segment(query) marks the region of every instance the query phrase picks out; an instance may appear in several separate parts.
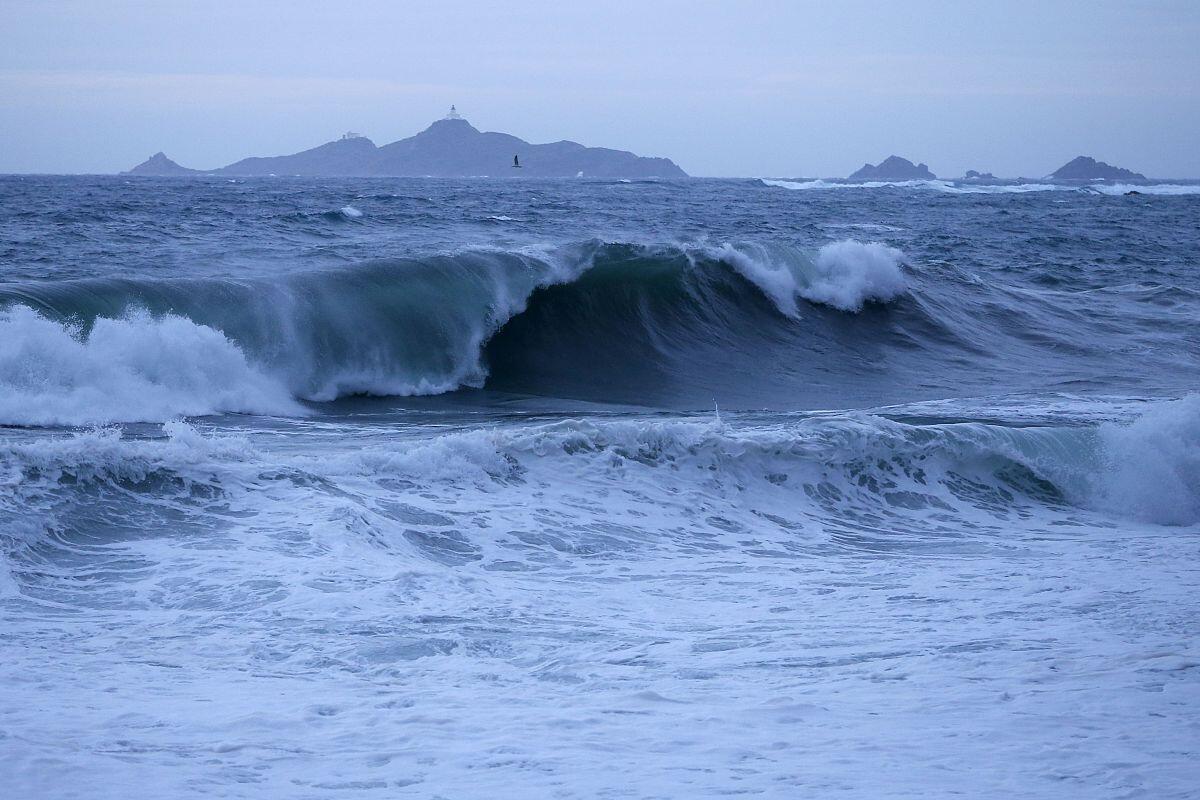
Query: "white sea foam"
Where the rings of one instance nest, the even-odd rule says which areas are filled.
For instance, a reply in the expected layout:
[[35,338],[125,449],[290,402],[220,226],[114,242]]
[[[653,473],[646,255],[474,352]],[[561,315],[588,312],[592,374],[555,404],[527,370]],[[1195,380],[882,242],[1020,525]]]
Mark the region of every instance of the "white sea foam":
[[1087,191],[1097,193],[1111,195],[1125,195],[1132,190],[1144,195],[1191,195],[1200,194],[1200,184],[1152,184],[1144,185],[1119,183],[1117,184],[1099,184],[1087,187]]
[[905,292],[907,285],[901,266],[906,258],[901,250],[876,242],[864,242],[848,239],[823,245],[812,260],[802,253],[758,246],[728,244],[705,250],[708,255],[723,260],[758,287],[783,314],[798,316],[797,297],[850,312],[860,311],[866,302],[889,302]]
[[281,383],[252,366],[239,348],[218,331],[177,316],[152,317],[140,312],[118,319],[99,318],[86,336],[79,328],[50,320],[24,306],[16,306],[0,311],[0,423],[23,425],[85,425],[138,421],[160,421],[225,412],[299,414],[304,412]]
[[764,185],[792,190],[810,190],[829,189],[862,188],[866,184],[850,184],[833,181],[828,181],[819,179],[801,182],[772,179],[759,179]]
[[125,439],[119,427],[101,427],[75,433],[63,438],[43,439],[0,447],[0,461],[16,465],[22,470],[36,470],[43,487],[58,483],[65,474],[79,481],[108,480],[142,480],[153,471],[168,471],[177,476],[211,482],[217,463],[227,461],[239,462],[251,459],[254,451],[246,438],[236,435],[205,435],[181,420],[163,423],[166,439]]
[[764,185],[793,190],[821,190],[879,188],[889,187],[942,189],[946,186],[951,185],[949,181],[929,180],[889,181],[875,181],[855,183],[834,180],[816,179],[808,181],[791,181],[772,179],[759,179]]
[[853,240],[845,240],[822,246],[815,260],[816,273],[799,292],[808,300],[826,304],[845,311],[859,311],[867,301],[889,302],[907,290],[906,283],[901,267],[905,255],[898,249],[876,242],[864,243]]
[[831,180],[791,181],[772,179],[759,179],[764,185],[798,191],[846,189],[870,189],[890,187],[923,189],[951,194],[1013,194],[1056,191],[1116,195],[1124,195],[1131,191],[1153,195],[1183,195],[1200,194],[1200,184],[1110,184],[1100,183],[1084,186],[1071,184],[1029,183],[985,184],[958,182],[947,180],[921,180],[886,182],[867,182],[855,183]]
[[1191,395],[1180,400],[1158,404],[1128,425],[1109,423],[1099,429],[1101,471],[1093,478],[1090,488],[1092,504],[1111,512],[1161,524],[1186,525],[1200,522],[1200,395]]
[[1076,190],[1076,187],[1061,186],[1052,184],[1035,183],[1031,184],[984,184],[960,183],[944,180],[876,181],[855,183],[820,179],[800,182],[769,179],[760,179],[762,184],[792,190],[872,189],[889,187],[925,189],[953,194],[981,194],[1038,192],[1062,189]]
[[341,208],[340,211],[345,217],[353,219],[361,218],[363,216],[363,212],[352,206],[347,205]]
[[930,182],[930,188],[950,194],[1016,194],[1036,192],[1054,191],[1069,188],[1052,184],[1040,183],[1016,184],[957,184],[947,181]]
[[[546,796],[566,786],[582,797],[611,788],[613,758],[621,758],[623,784],[673,797],[684,774],[687,796],[716,796],[738,790],[815,797],[834,784],[847,796],[912,797],[934,785],[985,798],[1012,790],[1009,767],[1022,769],[1024,796],[1055,797],[1066,769],[1087,789],[1135,782],[1156,797],[1188,797],[1194,769],[1175,743],[1197,707],[1189,678],[1199,654],[1179,622],[1195,616],[1194,539],[1088,526],[1092,512],[1033,500],[994,476],[1012,464],[992,457],[1020,444],[1049,455],[1041,432],[978,424],[910,426],[868,415],[748,424],[732,413],[727,421],[664,418],[513,421],[451,433],[348,422],[338,436],[297,421],[289,436],[252,430],[256,452],[178,424],[162,439],[136,441],[107,430],[35,443],[18,459],[38,490],[58,498],[71,522],[28,531],[38,547],[15,552],[0,592],[17,597],[0,643],[0,702],[10,731],[0,762],[19,796],[56,796],[67,783],[93,782],[95,797],[119,797],[132,782],[173,798],[228,776],[254,775],[258,795],[328,797],[477,796],[482,752],[492,796]],[[29,704],[20,690],[33,675],[54,703]],[[336,739],[338,759],[312,758]],[[913,753],[879,766],[878,752]],[[1006,770],[963,767],[991,759]]]

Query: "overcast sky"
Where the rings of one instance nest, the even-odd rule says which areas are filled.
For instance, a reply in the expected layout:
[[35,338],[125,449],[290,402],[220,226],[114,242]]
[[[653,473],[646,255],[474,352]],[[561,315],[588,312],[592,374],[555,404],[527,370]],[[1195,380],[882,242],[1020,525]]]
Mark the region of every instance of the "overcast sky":
[[1200,0],[1125,2],[1045,0],[842,2],[654,2],[497,2],[326,0],[320,2],[61,0],[0,0],[0,172],[112,172],[128,168],[159,149],[186,166],[211,169],[246,156],[293,153],[355,129],[381,144],[413,134],[444,114],[451,102],[478,128],[508,132],[535,142],[565,139],[670,157],[693,175],[838,176],[893,153],[927,163],[939,175],[956,176],[971,168],[1008,175],[1042,176],[1081,153],[1155,176],[1200,177]]

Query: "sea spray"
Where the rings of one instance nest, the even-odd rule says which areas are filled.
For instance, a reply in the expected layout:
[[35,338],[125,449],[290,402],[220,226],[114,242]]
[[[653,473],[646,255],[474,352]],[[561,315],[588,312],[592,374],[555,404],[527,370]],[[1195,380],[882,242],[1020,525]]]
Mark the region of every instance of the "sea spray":
[[155,317],[135,311],[119,319],[99,318],[85,334],[77,325],[49,320],[23,305],[0,310],[0,422],[12,425],[84,425],[123,421],[156,421],[226,412],[266,414],[304,414],[284,386],[251,365],[240,348],[216,330],[174,315]]
[[805,298],[815,302],[824,303],[840,310],[858,312],[866,302],[889,302],[908,289],[901,267],[904,257],[900,250],[875,242],[869,243],[847,240],[826,245],[821,248],[815,261],[816,273],[800,291]]
[[1101,468],[1091,479],[1089,497],[1091,504],[1105,511],[1167,525],[1189,525],[1200,521],[1200,395],[1193,394],[1178,400],[1155,404],[1130,424],[1108,423],[1099,428],[1098,439]]

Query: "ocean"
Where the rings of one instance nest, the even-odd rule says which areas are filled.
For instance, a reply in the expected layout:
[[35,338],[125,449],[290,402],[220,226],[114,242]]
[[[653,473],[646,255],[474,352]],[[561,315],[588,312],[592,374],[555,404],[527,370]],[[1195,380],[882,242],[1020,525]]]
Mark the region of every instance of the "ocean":
[[0,176],[0,784],[10,798],[630,798],[1195,797],[1200,785],[1200,212],[1200,185],[1177,183],[1132,187],[735,180],[152,179]]

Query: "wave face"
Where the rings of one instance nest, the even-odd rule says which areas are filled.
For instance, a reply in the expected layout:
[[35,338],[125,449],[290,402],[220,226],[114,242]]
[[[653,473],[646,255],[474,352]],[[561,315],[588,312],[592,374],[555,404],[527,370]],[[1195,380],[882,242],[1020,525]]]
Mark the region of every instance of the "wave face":
[[982,284],[969,274],[935,263],[915,266],[900,248],[845,238],[809,250],[776,242],[669,244],[608,243],[597,240],[556,247],[466,250],[455,254],[365,262],[356,266],[254,278],[90,278],[0,287],[4,339],[0,383],[6,390],[0,421],[9,424],[83,424],[159,420],[224,412],[302,414],[298,401],[327,402],[353,395],[412,396],[485,388],[527,396],[684,408],[711,406],[799,408],[916,400],[1004,381],[1014,389],[1046,388],[1048,374],[1061,386],[1093,374],[1114,346],[1110,316],[1080,316],[1081,303],[1125,315],[1124,348],[1160,334],[1153,324],[1143,332],[1127,303],[1160,303],[1163,293],[1149,287],[1090,295],[1033,294],[1012,286]]
[[[36,286],[0,293],[11,304],[4,321],[19,339],[4,364],[4,379],[17,393],[70,384],[85,392],[103,393],[113,387],[100,383],[127,384],[127,393],[192,394],[196,402],[134,405],[140,415],[156,407],[186,414],[204,406],[206,396],[218,397],[212,410],[254,411],[296,409],[289,397],[321,401],[357,393],[408,395],[438,393],[482,382],[485,373],[479,359],[482,343],[521,307],[537,284],[558,279],[553,264],[512,253],[475,253],[454,257],[372,263],[353,270],[301,273],[282,281],[213,279],[157,280],[95,279]],[[217,378],[211,388],[179,385],[179,376],[152,368],[173,359],[194,366],[192,378],[203,385],[209,372]],[[262,402],[222,395],[224,383],[243,384],[248,397],[262,396]],[[47,375],[27,380],[28,364],[43,361]],[[63,354],[61,359],[44,361],[42,352]],[[36,394],[14,399],[14,404],[27,404]],[[76,363],[92,363],[91,372]],[[23,305],[38,312],[18,311]]]
[[[747,353],[759,335],[778,338],[803,315],[798,303],[806,301],[849,313],[896,299],[906,291],[901,251],[880,244],[843,241],[822,247],[812,259],[796,249],[755,246],[655,246],[590,242],[539,254],[513,251],[470,251],[451,256],[369,263],[352,269],[299,273],[280,281],[90,279],[0,291],[0,301],[9,304],[0,322],[8,334],[0,374],[11,400],[0,408],[3,421],[12,424],[86,424],[111,421],[146,421],[220,412],[298,413],[292,398],[326,402],[349,394],[423,395],[485,385],[493,361],[506,373],[498,385],[530,394],[552,393],[557,389],[511,371],[519,357],[543,358],[545,348],[524,342],[512,353],[512,338],[527,339],[529,327],[551,323],[558,364],[575,367],[599,341],[617,347],[600,358],[612,371],[591,373],[597,383],[655,368],[665,360],[695,360],[695,338],[716,335],[729,345],[726,359]],[[511,334],[504,329],[533,298],[539,308]]]

